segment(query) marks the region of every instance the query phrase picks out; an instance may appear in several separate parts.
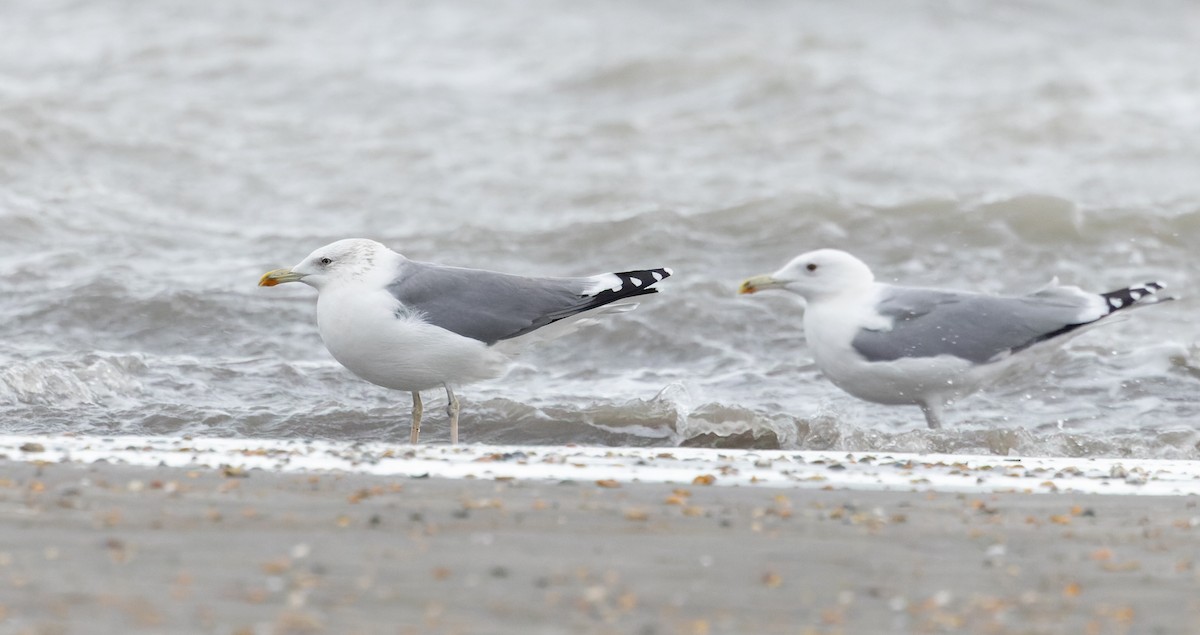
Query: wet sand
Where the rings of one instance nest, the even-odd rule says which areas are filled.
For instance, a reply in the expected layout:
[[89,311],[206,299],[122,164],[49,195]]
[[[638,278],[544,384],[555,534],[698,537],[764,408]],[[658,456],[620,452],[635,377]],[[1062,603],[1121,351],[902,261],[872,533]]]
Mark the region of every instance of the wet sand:
[[686,633],[1200,633],[1200,499],[1190,497],[841,491],[603,482],[416,478],[342,474],[279,474],[256,470],[188,469],[3,461],[0,469],[0,633]]

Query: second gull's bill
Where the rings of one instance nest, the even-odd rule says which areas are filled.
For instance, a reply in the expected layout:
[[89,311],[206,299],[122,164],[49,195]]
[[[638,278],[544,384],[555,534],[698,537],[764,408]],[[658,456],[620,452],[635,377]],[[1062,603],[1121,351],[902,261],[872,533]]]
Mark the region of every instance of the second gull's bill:
[[419,391],[443,386],[447,393],[451,443],[457,443],[459,402],[452,389],[461,384],[497,377],[507,369],[510,353],[522,343],[561,335],[585,317],[634,309],[635,303],[619,301],[659,291],[653,285],[671,275],[670,269],[662,268],[570,278],[536,278],[412,261],[377,242],[364,239],[344,239],[319,248],[294,267],[271,271],[261,276],[260,287],[300,281],[318,290],[317,317],[320,336],[333,357],[357,376],[384,387],[413,393],[411,443],[418,443],[423,408]]
[[943,408],[999,376],[1015,361],[1029,355],[1026,350],[1061,345],[1072,336],[1122,310],[1172,299],[1156,295],[1164,285],[1152,282],[1099,294],[1053,283],[1038,291],[1024,296],[997,296],[957,291],[906,287],[877,283],[866,264],[846,252],[824,248],[798,256],[773,274],[752,277],[741,283],[740,294],[783,288],[805,298],[804,334],[817,366],[835,385],[858,398],[877,403],[920,406],[930,428],[940,428]]

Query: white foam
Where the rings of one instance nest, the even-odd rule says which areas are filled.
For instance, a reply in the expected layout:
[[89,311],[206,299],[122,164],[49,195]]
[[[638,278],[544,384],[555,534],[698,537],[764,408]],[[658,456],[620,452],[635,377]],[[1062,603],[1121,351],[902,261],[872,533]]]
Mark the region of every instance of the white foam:
[[[1166,496],[1200,495],[1200,461],[1011,457],[873,452],[767,451],[678,448],[623,448],[562,446],[404,445],[263,439],[147,437],[0,436],[0,453],[12,460],[90,464],[98,461],[137,466],[191,468],[230,466],[284,473],[333,471],[364,474],[414,477],[596,481],[692,484],[698,477],[711,477],[713,486],[987,493],[1000,492],[1111,494]],[[38,444],[40,451],[21,450],[27,444]]]

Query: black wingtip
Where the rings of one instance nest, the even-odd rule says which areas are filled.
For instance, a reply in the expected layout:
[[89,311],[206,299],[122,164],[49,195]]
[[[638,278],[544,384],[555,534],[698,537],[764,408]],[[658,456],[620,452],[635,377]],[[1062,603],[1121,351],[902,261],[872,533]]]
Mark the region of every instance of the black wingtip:
[[674,272],[669,268],[660,268],[641,270],[636,270],[613,273],[620,279],[622,284],[621,289],[648,289],[657,283],[671,276]]
[[621,283],[619,287],[603,290],[591,296],[592,300],[587,304],[588,308],[595,308],[618,300],[660,292],[652,286],[671,276],[673,272],[670,268],[662,268],[616,272],[610,275],[616,275]]
[[1110,313],[1135,306],[1173,300],[1175,298],[1168,296],[1161,296],[1157,294],[1167,286],[1159,281],[1150,281],[1145,283],[1100,294],[1105,299]]
[[650,285],[672,276],[674,272],[671,268],[663,267],[643,270],[636,270],[614,273],[624,281],[634,279],[641,281],[644,285]]

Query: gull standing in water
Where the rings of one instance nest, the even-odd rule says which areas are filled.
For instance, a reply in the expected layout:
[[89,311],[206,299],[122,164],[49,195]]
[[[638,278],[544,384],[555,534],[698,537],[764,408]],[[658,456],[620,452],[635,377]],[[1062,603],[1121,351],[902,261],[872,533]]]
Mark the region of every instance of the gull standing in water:
[[459,404],[453,387],[499,376],[507,369],[510,354],[522,343],[561,335],[580,320],[597,314],[628,311],[636,307],[636,303],[616,302],[659,291],[652,286],[671,275],[671,269],[661,268],[569,278],[535,278],[413,261],[370,239],[344,239],[317,249],[293,268],[270,271],[260,278],[260,287],[300,281],[318,290],[317,319],[321,338],[334,358],[358,377],[388,388],[412,392],[413,402],[410,442],[418,443],[423,408],[419,391],[440,387],[447,391],[451,443],[457,443]]
[[957,291],[906,287],[877,283],[866,264],[846,252],[824,248],[798,256],[773,274],[751,277],[742,283],[739,293],[748,294],[771,289],[784,289],[805,298],[804,333],[818,368],[836,385],[857,398],[877,403],[917,405],[922,409],[930,428],[940,428],[943,408],[1000,375],[1012,362],[1028,356],[1027,350],[1062,345],[1071,337],[1125,309],[1173,299],[1157,295],[1164,285],[1155,281],[1100,294],[1052,283],[1039,291],[1024,296],[997,296]]

